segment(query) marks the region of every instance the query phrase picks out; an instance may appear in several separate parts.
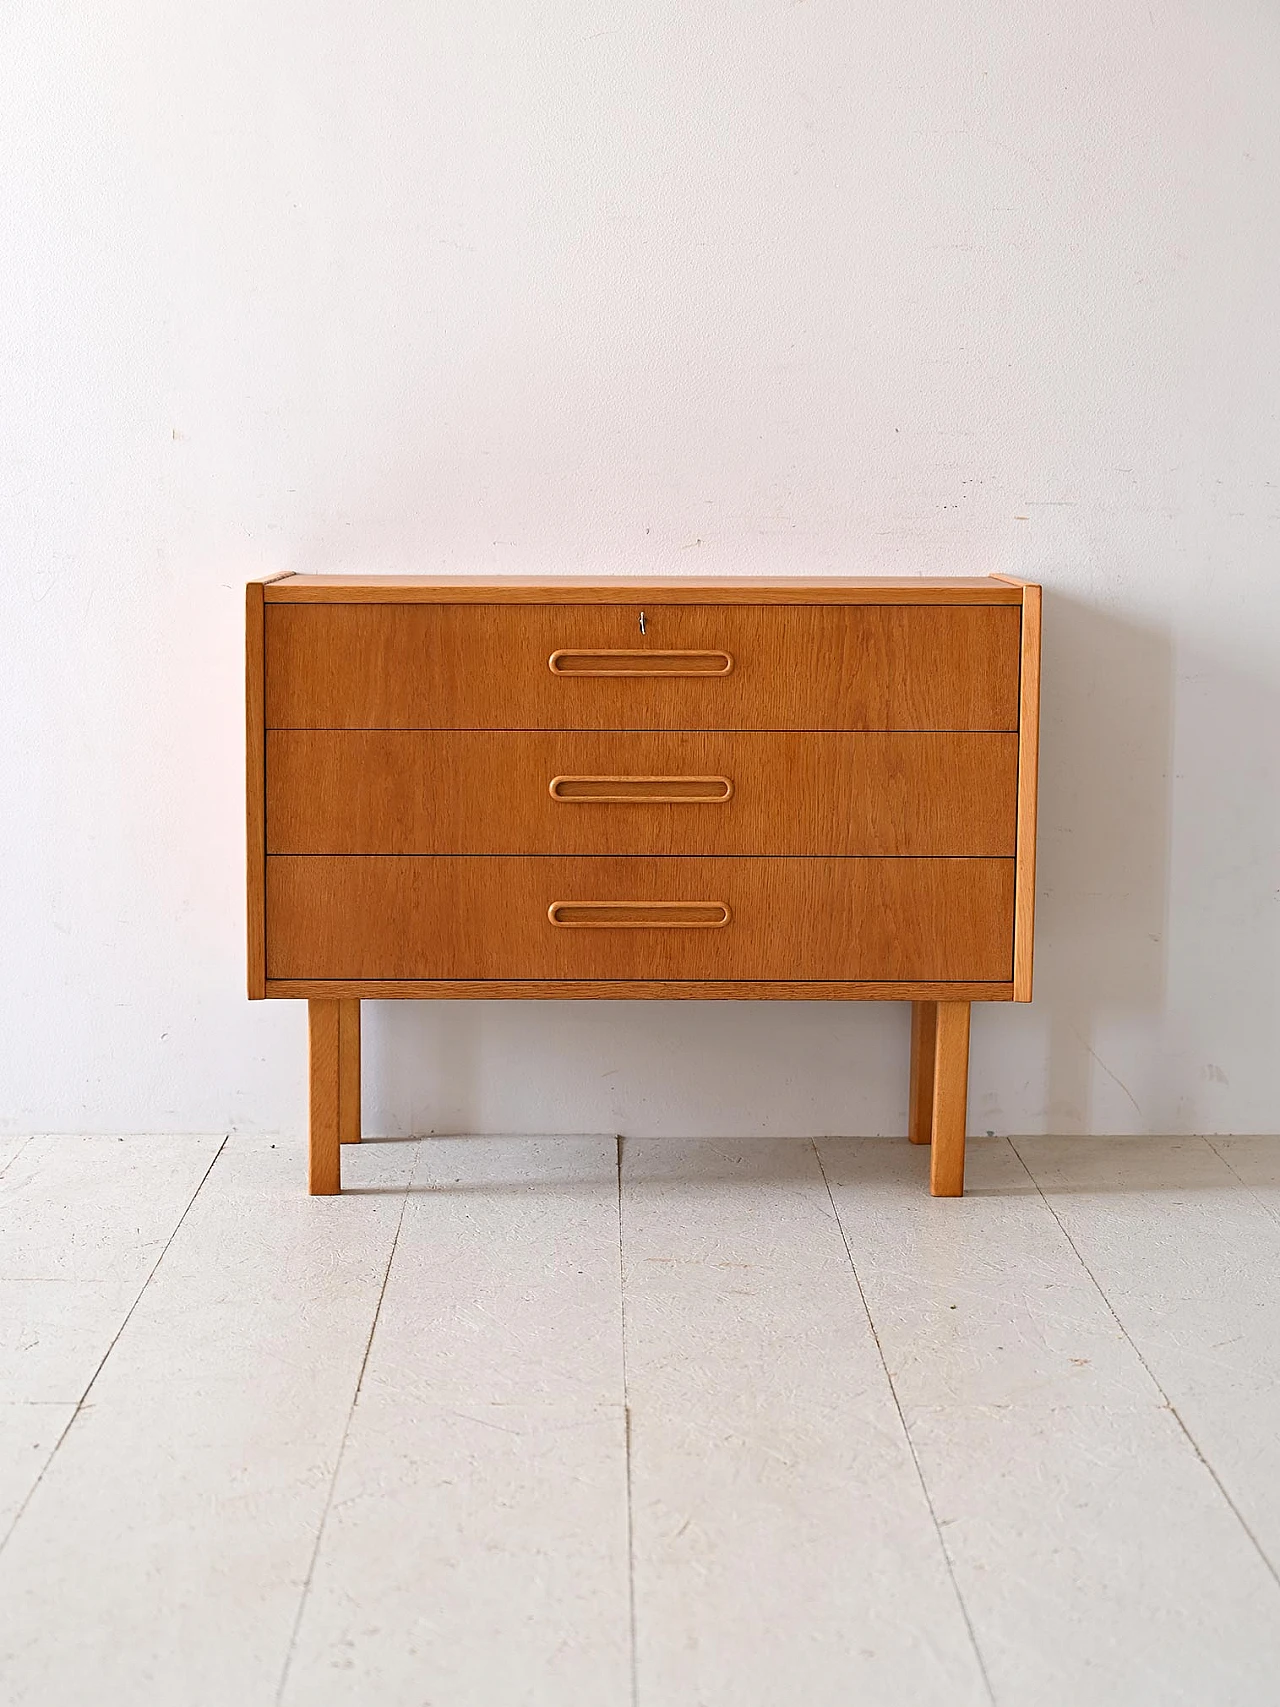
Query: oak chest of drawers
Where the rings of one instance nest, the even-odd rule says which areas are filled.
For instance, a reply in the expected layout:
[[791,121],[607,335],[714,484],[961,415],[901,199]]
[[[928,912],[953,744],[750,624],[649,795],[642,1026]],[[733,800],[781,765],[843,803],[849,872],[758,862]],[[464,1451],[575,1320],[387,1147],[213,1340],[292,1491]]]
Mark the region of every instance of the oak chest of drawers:
[[910,1138],[930,1143],[934,1195],[962,1192],[970,1002],[1031,999],[1040,588],[1011,580],[494,581],[291,575],[249,585],[247,610],[248,994],[310,1001],[310,1180],[313,1193],[339,1190],[341,1144],[359,1139],[359,1005],[362,998],[501,997],[869,999],[913,1002]]

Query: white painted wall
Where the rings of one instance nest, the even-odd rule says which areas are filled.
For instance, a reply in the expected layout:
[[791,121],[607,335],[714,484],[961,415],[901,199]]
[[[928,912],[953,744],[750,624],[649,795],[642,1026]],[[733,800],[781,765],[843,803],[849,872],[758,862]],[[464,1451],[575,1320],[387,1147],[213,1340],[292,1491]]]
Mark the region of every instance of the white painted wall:
[[[304,1013],[298,1004],[247,1005],[243,992],[241,633],[244,576],[274,568],[635,572],[1015,572],[1047,585],[1038,1000],[976,1014],[972,1122],[978,1131],[1277,1131],[1280,581],[1280,7],[1243,0],[698,0],[7,0],[0,22],[0,551],[1,1125],[8,1130],[298,1129],[303,1121]],[[368,1009],[368,1118],[374,1129],[784,1133],[902,1131],[905,1113],[906,1010],[858,1005],[399,1005]]]

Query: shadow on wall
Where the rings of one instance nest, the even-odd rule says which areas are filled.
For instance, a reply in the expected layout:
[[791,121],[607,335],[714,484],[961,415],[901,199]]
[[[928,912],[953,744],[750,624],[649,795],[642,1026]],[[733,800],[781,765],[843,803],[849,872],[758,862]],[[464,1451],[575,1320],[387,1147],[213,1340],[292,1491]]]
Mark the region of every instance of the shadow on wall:
[[471,1001],[369,1003],[366,1033],[366,1130],[391,1136],[439,1133],[618,1133],[637,1136],[819,1136],[849,1132],[867,1135],[905,1133],[908,1029],[902,1004],[724,1002]]
[[[1045,588],[1035,999],[1031,1009],[1004,1010],[999,1028],[1004,1046],[990,1067],[993,1082],[1008,1088],[1004,1131],[1150,1131],[1157,1019],[1165,1004],[1174,697],[1173,647],[1170,632]],[[1041,1095],[1029,1081],[1023,1097],[1008,1094],[1027,1075],[1014,1067],[1018,1031],[1026,1054],[1026,1019],[1039,1029],[1045,1046]],[[1126,1034],[1138,1047],[1117,1053],[1110,1044]],[[974,1111],[974,1127],[997,1124]],[[1144,1063],[1142,1082],[1135,1082],[1134,1060]],[[975,1098],[981,1095],[981,1077],[975,1072]]]

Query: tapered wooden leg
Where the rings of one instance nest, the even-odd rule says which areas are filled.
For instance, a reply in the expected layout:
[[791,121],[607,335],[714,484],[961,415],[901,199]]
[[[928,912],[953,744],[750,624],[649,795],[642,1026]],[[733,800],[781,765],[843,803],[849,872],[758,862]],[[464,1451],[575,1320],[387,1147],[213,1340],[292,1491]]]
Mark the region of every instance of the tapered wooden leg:
[[358,1143],[361,1139],[360,1015],[360,1000],[354,999],[339,1001],[339,1128],[341,1143]]
[[937,1003],[916,1001],[912,1005],[909,1107],[909,1138],[913,1144],[928,1144],[932,1133],[935,1043],[937,1018]]
[[340,1192],[340,1002],[333,1000],[313,1000],[308,1002],[310,1084],[309,1107],[309,1187],[311,1195],[332,1195]]
[[967,1108],[970,1007],[969,1002],[939,1002],[936,1012],[930,1188],[933,1196],[954,1197],[963,1196]]

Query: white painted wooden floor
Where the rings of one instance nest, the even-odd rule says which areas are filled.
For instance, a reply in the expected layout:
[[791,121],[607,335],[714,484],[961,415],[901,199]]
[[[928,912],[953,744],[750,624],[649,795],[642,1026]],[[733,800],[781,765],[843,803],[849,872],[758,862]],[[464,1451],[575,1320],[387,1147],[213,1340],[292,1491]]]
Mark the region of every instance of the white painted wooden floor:
[[599,1139],[373,1141],[344,1153],[345,1196],[308,1200],[300,1147],[253,1138],[0,1139],[0,1700],[8,1707],[579,1707],[969,1707],[1253,1707],[1280,1702],[1280,1140],[980,1140],[971,1145],[970,1195],[956,1203],[927,1198],[927,1155],[900,1140],[648,1142]]

